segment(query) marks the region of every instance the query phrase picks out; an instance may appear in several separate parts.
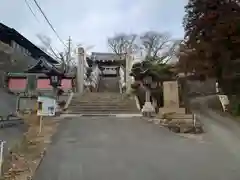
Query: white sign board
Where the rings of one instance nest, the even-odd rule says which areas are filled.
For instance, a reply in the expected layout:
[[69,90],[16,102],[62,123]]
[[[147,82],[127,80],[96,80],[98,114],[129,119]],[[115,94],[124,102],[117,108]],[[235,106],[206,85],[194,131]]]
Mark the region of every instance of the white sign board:
[[57,105],[56,107],[56,101],[55,99],[50,97],[49,97],[42,96],[38,97],[38,108],[37,115],[40,116],[55,116],[56,109]]

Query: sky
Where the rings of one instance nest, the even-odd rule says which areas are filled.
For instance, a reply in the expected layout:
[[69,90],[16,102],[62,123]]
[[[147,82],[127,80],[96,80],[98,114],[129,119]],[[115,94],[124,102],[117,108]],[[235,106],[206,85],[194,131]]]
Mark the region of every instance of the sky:
[[[38,0],[39,4],[63,41],[67,43],[67,40],[69,36],[71,37],[73,44],[82,44],[86,47],[92,47],[91,51],[109,51],[107,43],[107,38],[113,36],[118,33],[134,33],[141,34],[146,31],[152,30],[150,31],[169,32],[175,38],[183,38],[182,19],[184,15],[184,7],[188,0],[100,0]],[[31,12],[25,2],[25,0],[1,0],[0,9],[0,21],[6,25],[17,30],[28,39],[38,46],[42,44],[36,35],[39,34],[46,35],[52,39],[52,47],[60,52],[65,46],[60,42],[43,17],[32,0],[27,0],[29,3],[36,16],[36,18]]]

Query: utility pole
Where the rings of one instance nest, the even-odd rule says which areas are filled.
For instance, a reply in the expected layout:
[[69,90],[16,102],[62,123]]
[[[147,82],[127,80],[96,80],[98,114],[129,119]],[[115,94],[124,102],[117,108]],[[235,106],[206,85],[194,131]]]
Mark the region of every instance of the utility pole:
[[69,66],[70,65],[71,57],[71,43],[72,41],[70,35],[68,41],[68,45],[67,58],[67,65]]

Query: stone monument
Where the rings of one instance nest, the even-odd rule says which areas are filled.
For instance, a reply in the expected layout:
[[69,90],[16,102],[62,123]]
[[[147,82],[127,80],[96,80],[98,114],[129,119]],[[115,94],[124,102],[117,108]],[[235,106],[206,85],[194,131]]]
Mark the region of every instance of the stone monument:
[[179,98],[178,83],[177,81],[166,81],[164,82],[163,83],[163,98],[164,100],[163,107],[159,109],[161,114],[171,113],[184,114],[185,114],[185,108],[180,108]]
[[198,133],[203,131],[201,123],[197,120],[196,115],[192,114],[186,114],[186,110],[184,107],[180,107],[179,99],[179,95],[178,82],[176,81],[167,81],[163,82],[163,97],[164,101],[163,103],[163,107],[159,109],[159,113],[160,119],[159,118],[157,122],[158,122],[172,130],[172,131],[182,133]]

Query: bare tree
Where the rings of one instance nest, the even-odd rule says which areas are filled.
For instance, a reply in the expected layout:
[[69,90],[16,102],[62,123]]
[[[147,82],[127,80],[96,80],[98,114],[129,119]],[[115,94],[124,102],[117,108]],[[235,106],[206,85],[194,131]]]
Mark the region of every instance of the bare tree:
[[108,39],[108,44],[110,48],[111,48],[114,53],[121,57],[124,56],[125,56],[126,53],[130,51],[132,52],[136,52],[138,48],[138,44],[137,46],[136,41],[137,36],[136,34],[132,34],[128,35],[123,33],[121,33],[109,38]]
[[160,63],[167,63],[172,57],[175,53],[178,45],[180,41],[178,40],[172,40],[170,34],[165,32],[163,33],[161,33],[153,31],[147,31],[149,32],[145,32],[140,38],[142,46],[141,48],[145,51],[146,56],[146,60],[147,59],[159,62]]
[[58,59],[61,58],[53,49],[51,45],[52,41],[51,38],[45,35],[41,34],[38,34],[36,35],[41,42],[43,44],[40,46],[40,50],[41,49],[46,53],[52,56],[53,56]]
[[68,48],[69,49],[65,49],[64,52],[60,52],[56,53],[54,49],[53,49],[51,45],[52,41],[51,38],[45,35],[41,34],[37,34],[37,36],[42,43],[42,46],[40,46],[41,49],[48,54],[53,57],[57,60],[61,62],[62,69],[67,72],[71,71],[72,67],[76,65],[75,59],[72,56],[73,53],[74,55],[74,48],[73,50],[71,42],[69,39]]

